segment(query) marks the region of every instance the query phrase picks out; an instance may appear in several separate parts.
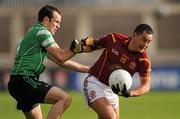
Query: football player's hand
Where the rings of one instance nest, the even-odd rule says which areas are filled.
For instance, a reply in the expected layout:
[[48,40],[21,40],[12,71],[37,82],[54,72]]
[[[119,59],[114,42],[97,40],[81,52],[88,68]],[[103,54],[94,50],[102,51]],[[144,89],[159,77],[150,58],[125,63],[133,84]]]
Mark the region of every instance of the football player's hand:
[[93,46],[94,44],[94,39],[90,37],[85,37],[87,38],[84,38],[80,41],[82,42],[84,46]]
[[130,93],[127,89],[125,84],[124,83],[123,88],[121,92],[121,96],[126,97],[126,98],[130,97]]
[[85,37],[87,38],[83,38],[81,41],[83,45],[83,46],[87,46],[88,47],[92,49],[90,50],[94,50],[102,48],[103,47],[99,44],[98,40],[94,40],[94,39],[90,37]]
[[72,51],[75,53],[82,53],[83,51],[83,45],[79,40],[75,39],[74,38],[71,42],[70,49]]
[[119,84],[115,84],[117,85],[112,85],[111,87],[112,91],[116,94],[119,94],[120,90]]

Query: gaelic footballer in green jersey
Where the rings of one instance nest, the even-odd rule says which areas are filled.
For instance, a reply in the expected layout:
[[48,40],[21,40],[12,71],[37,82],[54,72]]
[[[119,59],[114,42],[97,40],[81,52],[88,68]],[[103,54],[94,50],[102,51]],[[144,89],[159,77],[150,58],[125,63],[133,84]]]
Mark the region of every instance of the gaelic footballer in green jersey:
[[51,45],[55,43],[54,39],[52,35],[47,29],[45,26],[40,23],[35,24],[32,28],[26,35],[18,45],[17,49],[17,53],[14,64],[13,69],[11,73],[11,75],[27,75],[38,76],[44,71],[45,67],[45,62],[47,57],[47,53],[46,48]]
[[49,119],[55,119],[60,118],[65,110],[67,109],[71,102],[71,98],[69,94],[68,94],[58,87],[46,83],[42,81],[39,81],[39,77],[41,73],[45,70],[46,61],[47,57],[51,60],[58,65],[75,71],[87,73],[90,69],[89,67],[70,60],[69,59],[73,57],[76,53],[82,52],[82,45],[75,40],[72,41],[70,47],[62,49],[55,41],[53,37],[58,29],[60,28],[61,18],[62,17],[60,11],[55,7],[46,5],[39,10],[38,15],[38,23],[33,26],[27,33],[17,47],[17,52],[13,67],[10,75],[10,79],[8,83],[8,90],[11,95],[17,102],[17,109],[22,111],[27,119],[43,119],[41,111],[40,103],[52,104],[52,108],[49,111],[46,118]]

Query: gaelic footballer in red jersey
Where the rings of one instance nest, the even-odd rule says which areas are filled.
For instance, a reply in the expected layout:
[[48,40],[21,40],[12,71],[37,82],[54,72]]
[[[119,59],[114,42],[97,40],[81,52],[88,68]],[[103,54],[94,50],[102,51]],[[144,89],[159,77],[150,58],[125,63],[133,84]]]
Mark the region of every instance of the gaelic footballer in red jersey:
[[110,76],[111,72],[117,69],[123,69],[127,70],[132,76],[135,72],[139,72],[141,74],[139,75],[144,75],[149,72],[150,72],[150,62],[146,52],[139,53],[136,51],[129,51],[128,48],[129,41],[128,36],[124,36],[126,35],[111,33],[113,34],[109,34],[99,39],[99,45],[100,43],[102,47],[105,48],[102,54],[95,64],[92,66],[89,73],[94,76],[101,82],[107,85],[109,85],[108,82],[109,74]]
[[153,30],[149,25],[145,24],[139,24],[134,30],[131,36],[129,36],[122,34],[114,33],[108,34],[95,40],[88,37],[82,40],[84,47],[84,52],[91,52],[91,51],[104,48],[103,52],[99,58],[90,69],[89,74],[84,83],[84,93],[86,98],[89,105],[98,115],[100,119],[104,119],[108,117],[115,119],[119,119],[119,106],[117,106],[118,101],[119,103],[118,97],[112,92],[118,92],[119,88],[115,86],[114,88],[109,87],[108,80],[110,75],[114,70],[118,69],[122,69],[126,70],[133,76],[135,72],[138,72],[140,77],[140,86],[135,89],[127,90],[124,84],[124,89],[121,96],[128,97],[140,96],[146,93],[150,90],[150,83],[151,65],[150,60],[146,51],[153,39]]

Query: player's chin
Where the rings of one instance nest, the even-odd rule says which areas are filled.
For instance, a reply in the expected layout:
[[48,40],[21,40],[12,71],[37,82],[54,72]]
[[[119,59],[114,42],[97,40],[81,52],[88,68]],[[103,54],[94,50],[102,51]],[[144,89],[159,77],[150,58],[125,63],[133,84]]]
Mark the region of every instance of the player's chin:
[[138,52],[143,53],[145,50],[146,49],[139,49]]
[[144,49],[140,51],[142,53],[146,50]]
[[54,31],[53,31],[51,32],[53,36],[56,32]]

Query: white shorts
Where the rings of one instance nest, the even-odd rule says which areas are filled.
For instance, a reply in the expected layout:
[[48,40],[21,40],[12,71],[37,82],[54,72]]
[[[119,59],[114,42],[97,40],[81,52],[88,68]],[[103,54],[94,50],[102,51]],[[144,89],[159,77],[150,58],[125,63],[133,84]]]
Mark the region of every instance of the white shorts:
[[119,106],[119,99],[117,94],[116,96],[115,92],[114,94],[110,87],[102,83],[93,76],[91,75],[87,77],[86,78],[84,81],[84,89],[83,87],[84,93],[84,97],[86,98],[84,98],[87,105],[88,105],[94,101],[98,99],[103,97],[107,98],[114,108],[115,109],[117,109]]

